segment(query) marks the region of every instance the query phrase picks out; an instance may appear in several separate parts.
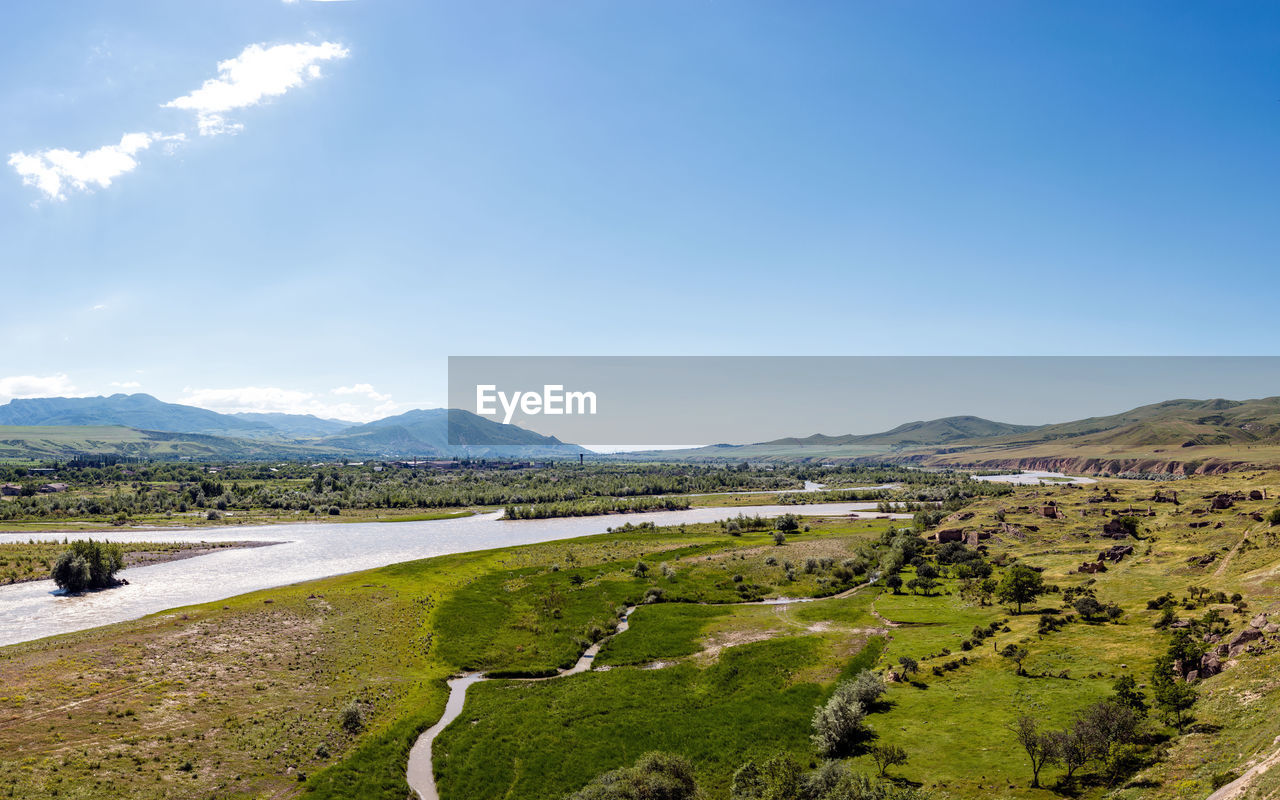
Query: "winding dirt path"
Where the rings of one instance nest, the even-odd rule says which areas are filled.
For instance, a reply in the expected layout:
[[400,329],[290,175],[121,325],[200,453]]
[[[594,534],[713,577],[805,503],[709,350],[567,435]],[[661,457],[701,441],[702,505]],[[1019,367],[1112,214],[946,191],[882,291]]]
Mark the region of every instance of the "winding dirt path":
[[[1276,750],[1261,761],[1257,763],[1235,780],[1221,787],[1208,796],[1207,800],[1238,800],[1251,785],[1255,779],[1280,763],[1280,750]],[[1280,744],[1280,737],[1276,737],[1272,744]]]
[[[467,689],[476,683],[491,679],[481,673],[466,673],[448,680],[449,695],[444,712],[439,720],[420,735],[411,749],[406,770],[406,779],[411,789],[422,800],[440,800],[434,777],[432,761],[432,746],[434,739],[460,715],[464,707]],[[558,671],[555,675],[540,678],[506,679],[527,682],[547,681],[592,670],[594,659],[605,642],[628,629],[630,616],[637,606],[628,606],[615,632],[589,647],[572,667]],[[781,598],[741,603],[706,604],[730,606],[767,605],[776,606],[780,618],[791,604],[847,598],[872,585],[872,580],[839,593],[823,597],[801,598]],[[873,611],[876,617],[893,627],[898,624],[884,619]],[[651,664],[634,667],[639,669],[656,668]]]

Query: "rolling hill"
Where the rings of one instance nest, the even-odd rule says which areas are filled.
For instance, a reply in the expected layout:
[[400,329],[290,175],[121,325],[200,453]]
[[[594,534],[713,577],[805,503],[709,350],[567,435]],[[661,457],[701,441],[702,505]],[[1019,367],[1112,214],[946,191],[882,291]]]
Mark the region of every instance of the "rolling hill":
[[122,426],[139,430],[202,434],[214,436],[269,439],[294,438],[325,435],[349,427],[352,423],[323,421],[308,415],[272,414],[224,414],[197,407],[160,401],[150,394],[117,394],[99,397],[14,399],[0,407],[0,426]]
[[[271,413],[224,414],[195,407],[163,402],[147,394],[118,394],[105,397],[23,399],[0,406],[0,458],[30,459],[104,455],[149,458],[234,459],[351,457],[508,458],[569,458],[587,450],[516,426],[499,424],[462,410],[415,410],[366,424],[321,419],[310,415]],[[451,423],[458,442],[448,442]]]
[[631,457],[708,461],[730,460],[795,461],[843,460],[878,457],[904,450],[983,438],[1035,431],[1035,427],[993,421],[974,416],[954,416],[939,419],[906,423],[884,432],[869,434],[850,434],[836,436],[817,434],[806,437],[790,437],[743,445],[719,444],[685,450],[663,451],[631,454]]
[[1139,472],[1158,473],[1217,472],[1244,465],[1280,466],[1280,396],[1243,401],[1178,399],[1143,406],[1120,413],[1039,427],[1023,433],[952,441],[944,446],[922,447],[901,455],[903,459],[929,465],[967,465],[1048,469],[1100,473]]

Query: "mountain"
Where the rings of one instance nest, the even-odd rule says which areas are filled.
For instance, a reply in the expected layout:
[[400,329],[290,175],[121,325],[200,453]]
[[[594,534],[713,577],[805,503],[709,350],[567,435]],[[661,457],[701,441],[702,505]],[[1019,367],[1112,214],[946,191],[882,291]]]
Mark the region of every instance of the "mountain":
[[[513,425],[503,425],[461,410],[416,410],[362,425],[304,415],[273,413],[223,414],[191,406],[167,403],[145,394],[118,394],[105,397],[19,399],[0,406],[0,458],[63,458],[84,455],[112,455],[154,458],[188,457],[197,459],[310,458],[341,456],[465,458],[546,458],[569,457],[590,451]],[[448,441],[451,422],[460,444],[452,445]]]
[[346,421],[325,419],[310,415],[258,412],[240,412],[229,415],[243,420],[267,425],[284,435],[296,438],[304,438],[321,437],[338,433],[351,427],[353,423]]
[[139,393],[130,395],[118,393],[110,396],[62,398],[15,399],[0,407],[0,426],[122,426],[134,429],[245,438],[298,438],[304,436],[320,436],[340,430],[351,423],[332,423],[305,415],[271,414],[224,414],[196,407],[160,401],[151,395]]
[[[467,411],[456,409],[412,410],[411,411],[347,429],[339,434],[323,438],[318,444],[389,456],[493,457],[565,457],[590,452],[583,448],[512,425],[494,422]],[[448,439],[451,425],[456,443],[451,444]]]
[[991,421],[975,416],[954,416],[939,419],[906,423],[884,432],[869,434],[849,434],[837,436],[817,434],[806,437],[790,437],[744,445],[719,444],[685,450],[652,451],[626,454],[625,459],[720,461],[760,460],[765,461],[818,461],[881,458],[894,452],[990,436],[998,436],[1033,431],[1036,427]]
[[91,456],[116,456],[147,459],[246,460],[319,457],[320,453],[308,446],[266,439],[242,439],[195,434],[138,430],[120,426],[0,426],[0,459],[62,459]]
[[1249,464],[1272,466],[1280,464],[1280,396],[1242,401],[1178,399],[1142,406],[1121,413],[1044,426],[1018,434],[953,441],[938,447],[923,447],[902,455],[905,459],[932,465],[971,464],[981,466],[1017,467],[1101,473],[1137,472],[1158,473],[1214,472]]
[[942,444],[956,440],[999,436],[1036,430],[1038,426],[1031,426],[997,422],[974,416],[953,416],[934,420],[905,423],[885,432],[862,435],[829,436],[818,434],[803,438],[785,438],[762,443],[766,445],[787,445],[796,446],[881,445],[897,448]]

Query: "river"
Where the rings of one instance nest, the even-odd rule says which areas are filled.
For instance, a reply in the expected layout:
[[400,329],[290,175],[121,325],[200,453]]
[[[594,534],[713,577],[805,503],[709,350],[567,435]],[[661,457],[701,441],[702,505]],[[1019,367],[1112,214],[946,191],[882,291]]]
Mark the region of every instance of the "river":
[[[128,569],[120,573],[130,584],[79,596],[64,596],[50,580],[0,586],[0,646],[132,619],[171,608],[219,600],[243,593],[427,557],[605,533],[607,527],[648,522],[663,525],[719,521],[741,513],[774,516],[782,514],[878,516],[875,502],[706,508],[605,516],[506,521],[496,512],[455,519],[389,523],[308,523],[267,526],[229,526],[212,528],[112,530],[106,537],[114,541],[271,541],[281,543],[270,547],[222,550],[199,557]],[[0,542],[77,538],[87,534],[18,533],[0,535]]]

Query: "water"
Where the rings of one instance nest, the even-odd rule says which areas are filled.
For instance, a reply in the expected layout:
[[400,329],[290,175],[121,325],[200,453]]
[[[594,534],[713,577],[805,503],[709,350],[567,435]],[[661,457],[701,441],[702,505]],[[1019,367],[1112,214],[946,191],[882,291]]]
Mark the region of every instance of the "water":
[[1054,472],[1034,470],[1025,470],[1020,473],[1001,475],[973,476],[975,480],[979,480],[1020,485],[1035,485],[1041,483],[1045,479],[1059,479],[1055,481],[1046,481],[1052,483],[1063,483],[1092,484],[1098,482],[1094,479],[1087,477],[1069,477],[1059,472]]
[[[390,523],[314,523],[268,526],[232,526],[186,530],[115,530],[96,537],[121,542],[152,541],[269,541],[281,543],[268,547],[222,550],[199,557],[128,569],[120,573],[130,585],[79,596],[62,596],[51,580],[0,586],[0,646],[132,619],[175,607],[214,601],[256,590],[439,555],[570,538],[606,532],[607,527],[648,522],[663,525],[717,521],[744,513],[772,516],[784,514],[877,516],[874,503],[828,503],[799,506],[767,506],[706,508],[621,515],[535,520],[501,521],[497,512],[456,519]],[[0,542],[72,538],[86,534],[0,534]]]

